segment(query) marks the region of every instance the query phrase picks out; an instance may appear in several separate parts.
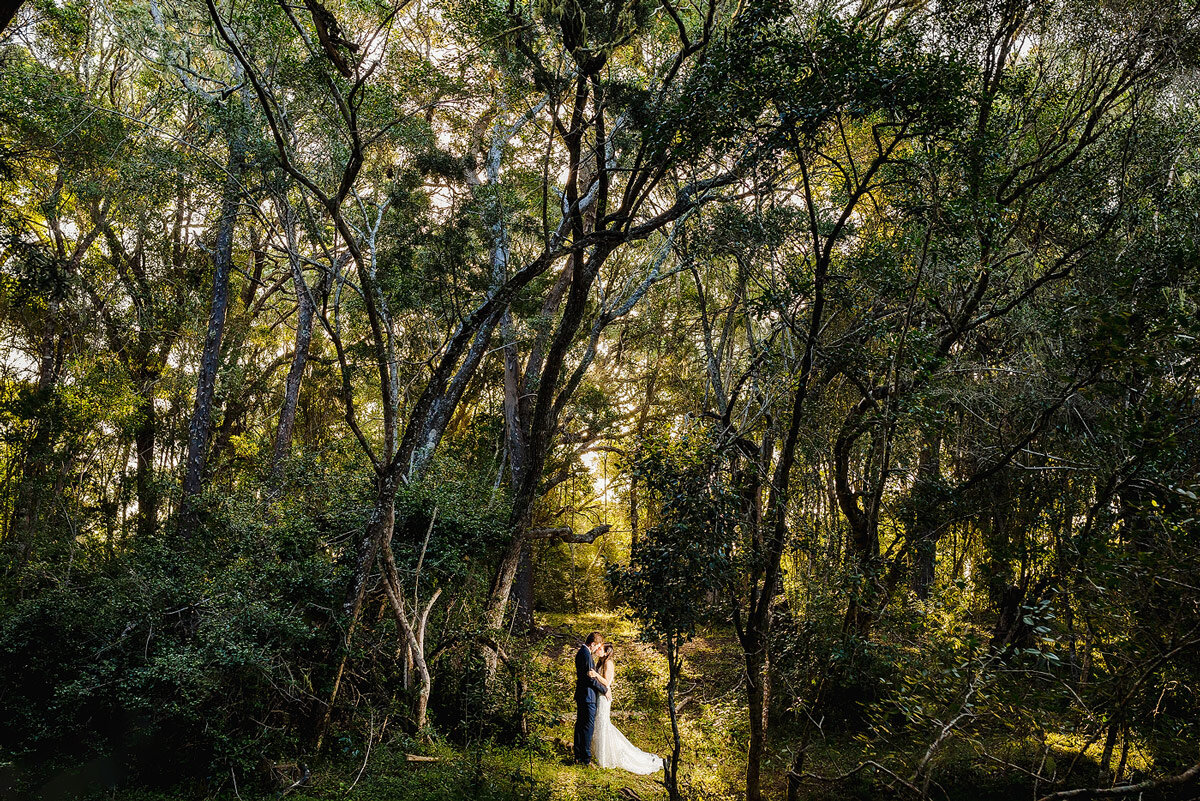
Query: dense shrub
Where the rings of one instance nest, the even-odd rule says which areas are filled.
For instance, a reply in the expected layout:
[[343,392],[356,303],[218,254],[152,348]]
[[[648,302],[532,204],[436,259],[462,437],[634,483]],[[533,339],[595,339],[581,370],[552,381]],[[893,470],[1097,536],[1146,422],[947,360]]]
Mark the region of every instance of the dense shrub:
[[7,713],[0,722],[0,747],[19,762],[52,766],[102,757],[111,758],[118,776],[129,775],[148,783],[174,782],[184,776],[203,777],[254,770],[261,759],[296,753],[321,710],[319,694],[329,682],[330,656],[337,644],[337,630],[330,625],[340,583],[336,562],[317,548],[306,521],[276,526],[270,538],[262,526],[226,530],[204,543],[169,544],[164,540],[135,543],[123,557],[83,565],[69,580],[8,607],[0,620],[0,699]]

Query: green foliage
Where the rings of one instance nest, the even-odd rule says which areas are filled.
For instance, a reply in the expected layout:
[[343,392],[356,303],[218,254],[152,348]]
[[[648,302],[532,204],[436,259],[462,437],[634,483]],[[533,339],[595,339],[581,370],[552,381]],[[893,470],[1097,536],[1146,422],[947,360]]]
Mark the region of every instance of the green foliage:
[[210,530],[205,549],[182,548],[163,541],[138,542],[120,561],[80,566],[67,581],[7,608],[0,626],[7,713],[0,740],[8,757],[32,768],[48,758],[51,766],[103,757],[112,761],[122,782],[174,783],[184,776],[216,781],[231,768],[243,772],[254,769],[265,755],[279,758],[296,753],[322,710],[316,694],[331,681],[329,660],[339,636],[330,619],[342,580],[335,566],[316,546],[310,521],[296,519],[269,527],[250,525]]
[[731,490],[723,483],[719,474],[720,459],[713,446],[710,430],[695,428],[672,440],[644,440],[630,467],[644,483],[655,505],[654,522],[632,549],[628,567],[612,566],[609,571],[610,582],[651,637],[671,638],[684,642],[709,615],[712,598],[732,581],[732,551],[736,537],[737,518]]

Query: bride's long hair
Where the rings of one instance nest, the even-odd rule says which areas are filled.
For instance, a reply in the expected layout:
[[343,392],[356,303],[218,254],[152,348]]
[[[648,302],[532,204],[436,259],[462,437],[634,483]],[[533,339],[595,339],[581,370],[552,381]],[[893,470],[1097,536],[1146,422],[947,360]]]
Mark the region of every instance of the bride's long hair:
[[611,643],[605,643],[601,650],[601,656],[596,666],[596,670],[598,673],[602,673],[604,667],[607,662],[614,657],[614,653],[615,649]]

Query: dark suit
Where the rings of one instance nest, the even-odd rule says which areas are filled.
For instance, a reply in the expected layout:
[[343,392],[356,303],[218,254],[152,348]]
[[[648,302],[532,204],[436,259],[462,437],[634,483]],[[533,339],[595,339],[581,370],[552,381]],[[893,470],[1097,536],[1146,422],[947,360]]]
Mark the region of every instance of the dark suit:
[[598,681],[587,674],[595,668],[591,652],[585,644],[578,651],[575,657],[576,677],[575,699],[577,710],[577,716],[574,732],[574,756],[577,763],[588,764],[591,758],[591,742],[594,729],[598,696],[606,694],[606,688]]

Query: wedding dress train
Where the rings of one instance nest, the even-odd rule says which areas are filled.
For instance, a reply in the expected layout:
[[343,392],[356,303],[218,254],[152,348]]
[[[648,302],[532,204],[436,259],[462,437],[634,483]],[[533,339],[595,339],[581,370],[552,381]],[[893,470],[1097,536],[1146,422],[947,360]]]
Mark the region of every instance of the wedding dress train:
[[663,768],[663,761],[661,757],[643,751],[631,744],[628,740],[611,722],[611,704],[612,686],[608,693],[598,698],[594,733],[592,743],[592,755],[597,764],[603,768],[620,768],[636,774],[650,774]]

